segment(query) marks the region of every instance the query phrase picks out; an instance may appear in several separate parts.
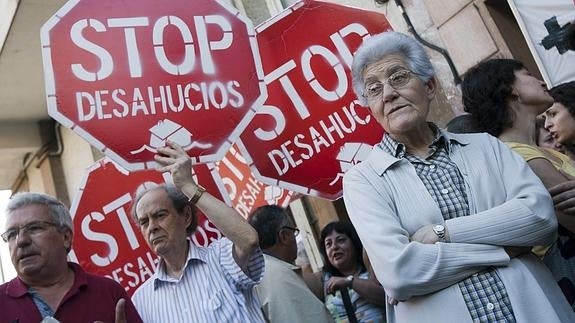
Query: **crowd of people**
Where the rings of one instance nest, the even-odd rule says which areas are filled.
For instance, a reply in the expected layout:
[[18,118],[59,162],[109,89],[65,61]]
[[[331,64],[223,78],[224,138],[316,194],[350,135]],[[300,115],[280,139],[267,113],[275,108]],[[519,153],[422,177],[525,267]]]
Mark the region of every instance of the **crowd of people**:
[[[298,229],[287,210],[275,205],[259,207],[246,219],[205,190],[193,180],[191,160],[183,148],[168,140],[155,157],[160,172],[170,172],[174,184],[153,186],[134,195],[131,214],[149,248],[160,258],[155,273],[130,297],[117,282],[85,272],[81,266],[67,260],[74,234],[70,213],[63,203],[48,195],[39,193],[16,193],[7,205],[7,221],[1,237],[8,245],[17,277],[0,286],[0,322],[352,322],[575,322],[575,81],[548,89],[545,83],[533,76],[519,60],[491,59],[477,64],[464,75],[462,98],[466,114],[456,117],[443,129],[426,119],[439,87],[435,71],[423,47],[411,37],[397,32],[387,32],[367,38],[355,53],[352,66],[352,84],[358,99],[387,132],[364,161],[348,171],[344,177],[344,202],[351,221],[331,222],[322,228],[318,246],[324,262],[323,270],[314,273],[307,261],[298,261]],[[188,237],[197,227],[196,211],[201,210],[225,237],[205,247],[194,245]]]

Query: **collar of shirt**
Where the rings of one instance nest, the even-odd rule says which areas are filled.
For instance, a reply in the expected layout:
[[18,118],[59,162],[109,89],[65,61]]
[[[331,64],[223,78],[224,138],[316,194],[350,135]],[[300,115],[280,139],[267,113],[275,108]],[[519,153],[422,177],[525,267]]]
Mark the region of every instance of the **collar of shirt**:
[[[405,145],[395,140],[389,136],[384,135],[382,141],[373,148],[372,155],[368,160],[369,163],[380,176],[388,170],[394,164],[404,159],[405,153]],[[434,133],[434,138],[430,146],[443,144],[449,155],[453,147],[454,144],[464,146],[470,143],[466,138],[467,134],[453,134],[440,129],[434,123],[428,123]]]
[[[62,303],[69,297],[73,295],[81,288],[87,285],[87,278],[86,274],[82,268],[77,263],[68,262],[68,266],[74,271],[75,276],[73,285],[70,290],[62,301]],[[7,291],[8,296],[15,298],[23,297],[28,294],[28,290],[29,288],[20,278],[16,277],[9,284]]]
[[301,271],[301,268],[297,266],[282,260],[278,258],[268,254],[264,253],[264,256],[265,262],[274,262],[280,265],[290,269],[290,270],[298,272]]
[[[406,146],[402,143],[397,141],[390,136],[386,135],[382,138],[381,147],[388,153],[395,157],[400,159],[405,158],[406,153],[407,155]],[[432,143],[428,146],[434,151],[443,147],[447,150],[449,154],[450,145],[449,141],[436,125],[432,123],[428,123],[429,127],[433,133],[433,138]]]
[[[184,268],[182,276],[186,273],[187,267],[196,262],[200,262],[207,263],[207,255],[205,250],[196,246],[190,240],[186,240],[189,245],[188,255],[184,264]],[[154,290],[158,287],[161,282],[176,282],[180,280],[168,276],[167,272],[165,268],[165,264],[164,260],[160,258],[160,262],[158,266],[157,270],[153,277],[154,281]]]

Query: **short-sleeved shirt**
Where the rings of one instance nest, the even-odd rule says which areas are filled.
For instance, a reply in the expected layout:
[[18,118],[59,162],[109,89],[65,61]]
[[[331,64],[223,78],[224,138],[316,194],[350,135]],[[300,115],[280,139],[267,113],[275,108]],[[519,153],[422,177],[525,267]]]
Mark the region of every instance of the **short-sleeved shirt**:
[[[352,288],[347,288],[351,303],[353,307],[357,321],[361,323],[385,323],[385,308],[377,306],[368,302],[367,300],[362,297]],[[336,323],[344,323],[349,322],[342,296],[340,291],[337,291],[333,294],[325,294],[325,304],[334,319]],[[357,279],[369,279],[369,273],[366,271],[362,271]],[[328,273],[324,273],[323,278],[324,286],[331,276]]]
[[165,263],[161,259],[156,273],[135,292],[132,298],[138,311],[146,323],[181,322],[264,322],[260,303],[253,287],[262,279],[265,264],[262,252],[259,248],[250,256],[247,268],[248,274],[244,273],[232,256],[233,244],[229,239],[223,238],[213,242],[207,247],[196,246],[190,240],[188,255],[182,275],[179,279],[169,277],[165,268]]
[[256,288],[267,321],[271,323],[289,323],[293,322],[304,323],[329,323],[333,321],[323,302],[309,289],[302,277],[300,268],[270,255],[264,255],[266,268],[263,280]]
[[[575,243],[575,234],[559,225],[557,241],[549,247],[544,247],[540,246],[534,247],[532,251],[542,258],[544,262],[550,270],[573,309],[575,310],[575,254],[573,246]],[[512,142],[506,142],[508,146],[528,161],[538,158],[542,158],[548,161],[558,170],[571,176],[575,176],[575,168],[571,159],[567,156],[559,152],[550,149]]]
[[[125,309],[127,321],[137,323],[142,322],[134,306],[126,292],[118,283],[111,279],[86,273],[78,264],[68,263],[75,275],[73,286],[69,290],[52,316],[60,322],[92,322],[96,321],[115,322],[115,311],[116,303],[123,297],[126,301]],[[18,277],[0,286],[0,322],[38,322],[42,321],[42,316],[32,297],[28,287]]]
[[[558,170],[575,177],[575,167],[571,159],[567,156],[561,153],[548,148],[538,147],[526,144],[514,142],[505,142],[506,145],[512,150],[521,156],[527,162],[540,158],[548,161]],[[532,252],[542,259],[547,252],[550,246],[536,246],[532,248]]]
[[557,169],[573,176],[575,176],[575,166],[570,158],[564,154],[551,149],[513,142],[504,142],[508,147],[523,157],[525,161],[529,162],[530,161],[537,158],[542,158],[548,161]]

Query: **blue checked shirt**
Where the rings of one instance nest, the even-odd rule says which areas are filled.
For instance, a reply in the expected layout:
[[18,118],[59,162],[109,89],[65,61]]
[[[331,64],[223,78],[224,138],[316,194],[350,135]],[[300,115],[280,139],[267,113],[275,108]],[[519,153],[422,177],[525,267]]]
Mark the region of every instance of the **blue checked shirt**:
[[[406,152],[405,146],[387,135],[383,139],[382,146],[384,150],[397,158],[403,158],[409,161],[414,167],[417,174],[439,207],[444,218],[449,219],[469,215],[468,198],[465,189],[465,182],[456,164],[451,161],[448,154],[450,148],[450,144],[435,125],[429,124],[434,133],[434,139],[430,146],[431,150],[429,156],[425,160]],[[459,282],[459,286],[465,300],[467,307],[474,322],[515,322],[513,311],[505,287],[494,268],[473,275]]]
[[132,297],[135,306],[143,321],[147,323],[156,322],[160,323],[193,322],[201,323],[224,322],[264,322],[261,306],[253,287],[262,279],[265,264],[262,252],[259,248],[250,258],[248,266],[249,275],[245,274],[237,264],[232,256],[233,244],[229,239],[223,238],[206,247],[199,247],[190,242],[190,246],[184,271],[180,279],[175,279],[168,276],[166,272],[164,263],[161,261],[155,274],[138,289]]

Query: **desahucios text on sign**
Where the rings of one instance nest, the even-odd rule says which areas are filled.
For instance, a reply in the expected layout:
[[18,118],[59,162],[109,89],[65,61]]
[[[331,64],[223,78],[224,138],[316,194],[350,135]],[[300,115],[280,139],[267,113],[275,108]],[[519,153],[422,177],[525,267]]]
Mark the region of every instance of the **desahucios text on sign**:
[[342,188],[341,177],[348,164],[357,162],[357,156],[345,157],[341,153],[349,150],[346,145],[359,146],[363,144],[372,145],[381,139],[383,132],[367,108],[360,106],[352,89],[350,70],[354,52],[364,39],[391,28],[384,16],[378,13],[317,1],[302,1],[257,28],[257,35],[269,97],[241,136],[238,145],[253,172],[260,181],[304,194],[333,199],[341,197]]
[[112,151],[108,156],[130,170],[148,168],[156,148],[163,146],[166,139],[176,141],[186,148],[196,162],[219,160],[253,115],[264,99],[266,94],[254,30],[250,22],[224,1],[210,0],[195,0],[193,4],[183,0],[162,1],[142,0],[121,1],[107,0],[74,0],[69,2],[42,28],[42,41],[48,105],[51,116],[74,130],[99,149]]

